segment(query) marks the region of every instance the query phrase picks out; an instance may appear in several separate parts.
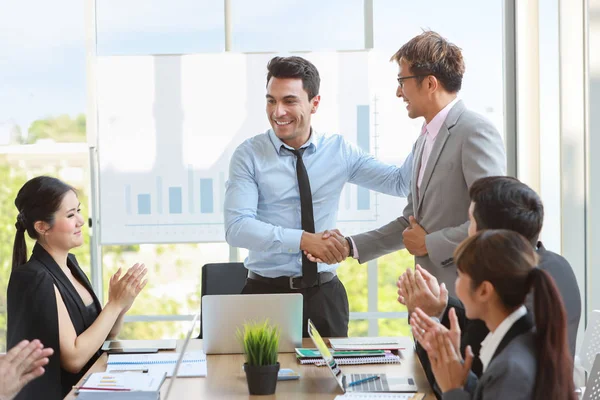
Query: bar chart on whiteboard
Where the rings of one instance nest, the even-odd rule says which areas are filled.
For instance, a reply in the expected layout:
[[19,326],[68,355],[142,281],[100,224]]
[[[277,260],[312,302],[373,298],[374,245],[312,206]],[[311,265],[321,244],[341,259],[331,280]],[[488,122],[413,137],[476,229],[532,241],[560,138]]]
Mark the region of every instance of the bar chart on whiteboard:
[[[204,242],[221,242],[225,240],[223,205],[230,158],[237,146],[248,138],[266,131],[270,127],[265,112],[265,87],[266,65],[273,54],[234,54],[163,56],[98,57],[98,146],[100,201],[100,239],[102,244]],[[350,52],[306,53],[305,57],[315,63],[321,75],[321,104],[311,123],[321,132],[339,133],[367,152],[377,152],[377,96],[369,87],[369,71],[372,67],[368,51]],[[338,224],[347,232],[352,233],[374,228],[398,216],[402,200],[374,193],[366,189],[346,184],[340,198]]]

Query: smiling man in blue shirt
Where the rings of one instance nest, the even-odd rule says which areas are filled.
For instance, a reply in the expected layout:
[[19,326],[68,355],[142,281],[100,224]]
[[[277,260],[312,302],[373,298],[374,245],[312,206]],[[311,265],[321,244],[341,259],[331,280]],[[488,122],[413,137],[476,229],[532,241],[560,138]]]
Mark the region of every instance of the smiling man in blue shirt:
[[[306,322],[309,317],[324,336],[347,337],[349,314],[348,301],[345,288],[336,275],[337,263],[348,257],[349,245],[343,236],[334,233],[328,240],[322,240],[322,231],[336,227],[338,203],[344,184],[348,182],[390,195],[403,196],[408,195],[412,168],[412,155],[408,157],[401,168],[382,163],[338,135],[326,135],[316,132],[311,126],[311,116],[317,111],[320,100],[319,92],[320,78],[315,66],[302,57],[274,57],[268,64],[266,110],[272,129],[245,141],[236,150],[231,159],[225,198],[225,217],[226,239],[230,245],[249,249],[249,256],[244,262],[249,274],[243,293],[301,293],[304,297],[304,333],[307,337]],[[303,255],[303,250],[333,265],[313,263]]]

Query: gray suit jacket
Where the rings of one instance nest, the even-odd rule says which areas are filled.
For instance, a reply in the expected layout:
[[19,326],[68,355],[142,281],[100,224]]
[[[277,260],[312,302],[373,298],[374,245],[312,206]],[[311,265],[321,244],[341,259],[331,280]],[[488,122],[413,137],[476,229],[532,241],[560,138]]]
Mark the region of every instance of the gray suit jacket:
[[468,210],[470,203],[469,188],[475,180],[486,176],[505,175],[506,159],[503,142],[499,133],[489,121],[480,115],[466,109],[462,101],[458,101],[450,111],[437,136],[426,166],[420,190],[417,192],[417,179],[420,169],[423,146],[425,137],[421,134],[413,149],[414,166],[408,203],[401,217],[378,229],[351,237],[358,251],[361,263],[377,258],[385,254],[404,248],[402,233],[409,225],[408,219],[412,214],[428,234],[425,239],[429,255],[422,257],[415,257],[415,261],[435,276],[441,282],[445,283],[450,293],[454,295],[454,282],[456,278],[456,269],[453,262],[453,252],[457,245],[467,237],[468,223]]
[[479,379],[471,372],[464,389],[456,389],[443,393],[442,400],[503,400],[507,399],[514,400],[529,400],[533,398],[536,382],[538,363],[536,353],[535,334],[532,330],[533,323],[529,314],[520,319],[509,329],[496,350],[484,374]]

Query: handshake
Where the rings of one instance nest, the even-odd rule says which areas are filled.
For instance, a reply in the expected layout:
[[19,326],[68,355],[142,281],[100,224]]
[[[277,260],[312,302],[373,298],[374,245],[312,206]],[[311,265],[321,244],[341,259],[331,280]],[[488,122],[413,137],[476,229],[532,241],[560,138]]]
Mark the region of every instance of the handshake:
[[335,229],[317,233],[302,232],[300,248],[310,261],[331,264],[341,262],[349,256],[350,247],[348,242],[338,229]]

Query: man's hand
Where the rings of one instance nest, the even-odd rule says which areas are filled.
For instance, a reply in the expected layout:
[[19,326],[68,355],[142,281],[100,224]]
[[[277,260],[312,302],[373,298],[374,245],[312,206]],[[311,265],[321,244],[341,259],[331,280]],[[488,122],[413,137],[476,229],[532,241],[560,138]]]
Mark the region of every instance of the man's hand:
[[403,237],[403,241],[406,248],[412,255],[417,256],[424,256],[428,254],[425,238],[427,233],[417,222],[413,216],[410,216],[409,219],[410,227],[406,228],[402,233]]
[[407,307],[408,312],[411,313],[418,307],[424,311],[427,315],[440,318],[446,308],[448,301],[448,292],[444,283],[440,286],[436,278],[419,265],[416,265],[415,272],[411,269],[407,269],[397,282],[398,290],[398,301]]
[[43,366],[49,363],[49,358],[53,353],[53,350],[49,348],[44,348],[40,341],[36,339],[31,342],[24,340],[11,349],[4,355],[0,359],[0,399],[5,400],[13,399],[24,386],[32,380],[42,375],[45,371]]
[[331,264],[343,261],[349,255],[349,247],[346,240],[337,229],[329,231],[327,230],[321,233],[311,234],[313,233],[303,232],[301,240],[300,247],[310,261]]

